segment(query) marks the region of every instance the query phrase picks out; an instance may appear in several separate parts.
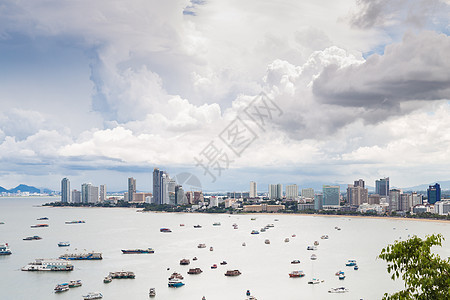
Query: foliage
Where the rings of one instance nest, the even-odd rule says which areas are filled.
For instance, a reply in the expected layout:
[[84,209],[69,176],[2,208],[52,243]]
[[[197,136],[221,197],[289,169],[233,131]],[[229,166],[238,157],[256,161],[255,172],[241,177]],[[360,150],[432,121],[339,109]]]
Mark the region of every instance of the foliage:
[[405,241],[399,242],[389,245],[381,251],[379,257],[388,263],[387,270],[390,273],[393,280],[400,278],[405,282],[405,289],[391,295],[385,294],[383,298],[387,300],[402,299],[435,300],[446,299],[450,299],[450,263],[449,259],[441,259],[438,255],[431,252],[431,246],[442,246],[442,242],[443,238],[441,234],[427,236],[423,241],[420,237],[415,236]]

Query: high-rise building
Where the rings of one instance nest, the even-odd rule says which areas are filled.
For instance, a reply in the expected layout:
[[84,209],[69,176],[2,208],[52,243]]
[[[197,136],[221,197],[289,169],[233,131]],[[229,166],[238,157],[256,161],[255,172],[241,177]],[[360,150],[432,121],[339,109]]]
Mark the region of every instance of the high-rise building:
[[338,186],[323,185],[323,207],[326,208],[339,208],[340,206],[340,187]]
[[67,203],[71,202],[71,197],[70,182],[68,178],[63,178],[61,181],[61,202],[63,203]]
[[107,191],[106,193],[106,185],[102,184],[104,185],[100,185],[100,201],[102,202],[106,201],[106,197],[107,199],[106,195]]
[[82,203],[88,204],[86,203],[97,203],[99,199],[99,188],[94,186],[90,183],[83,183],[81,191]]
[[317,194],[315,195],[314,196],[314,209],[317,210],[322,210],[323,208],[323,194]]
[[72,195],[71,193],[72,199],[72,203],[79,203],[83,202],[81,200],[81,191],[79,191],[75,189],[73,190],[72,191]]
[[183,189],[181,185],[176,185],[175,188],[175,193],[176,205],[184,205],[188,203],[187,198]]
[[168,182],[167,183],[168,186],[167,187],[169,200],[169,204],[172,205],[176,205],[175,189],[176,185],[176,181],[173,179],[169,178]]
[[313,199],[315,198],[315,193],[313,188],[304,188],[301,190],[301,194],[302,198],[306,198]]
[[161,184],[162,176],[164,173],[164,171],[161,171],[157,168],[155,168],[153,172],[153,203],[156,204],[162,204],[161,193],[162,195]]
[[434,185],[430,185],[428,189],[427,190],[428,202],[429,204],[433,204],[441,200],[441,189],[439,184],[437,183]]
[[127,202],[133,202],[133,196],[136,192],[136,179],[133,178],[133,177],[129,177],[131,178],[128,178],[128,197]]
[[411,196],[410,194],[406,194],[402,193],[400,196],[400,200],[399,202],[398,209],[399,211],[403,211],[405,212],[410,211],[412,204],[411,200]]
[[391,189],[389,192],[389,196],[388,200],[389,206],[389,211],[391,211],[391,212],[400,210],[401,202],[401,190],[395,189]]
[[282,188],[282,184],[269,184],[268,190],[269,194],[269,199],[273,200],[276,199],[282,199],[283,193]]
[[348,185],[347,192],[347,200],[350,205],[358,206],[362,204],[363,203],[368,203],[368,189],[364,188],[365,185],[364,180],[360,179],[358,181],[354,181],[353,187],[352,185]]
[[418,193],[414,192],[411,195],[411,200],[413,208],[414,206],[423,204],[423,198],[421,194],[416,194]]
[[296,184],[292,184],[294,185],[286,185],[286,199],[289,200],[294,200],[298,198],[298,185]]
[[380,195],[376,194],[372,194],[368,196],[368,204],[380,204],[380,197],[381,199]]
[[250,184],[250,190],[249,197],[251,198],[255,198],[259,197],[257,195],[257,183],[253,181],[251,181]]
[[388,197],[389,195],[390,188],[389,187],[389,177],[378,180],[376,180],[375,185],[376,183],[376,188],[375,193],[380,195],[382,197]]

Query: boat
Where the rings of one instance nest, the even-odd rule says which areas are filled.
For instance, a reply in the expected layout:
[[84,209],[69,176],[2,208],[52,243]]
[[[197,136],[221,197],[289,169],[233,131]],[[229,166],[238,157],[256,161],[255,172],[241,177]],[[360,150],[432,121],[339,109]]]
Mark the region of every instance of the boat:
[[339,274],[338,276],[339,280],[344,280],[345,278],[345,274]]
[[307,250],[317,250],[317,247],[315,246],[307,246]]
[[346,274],[342,271],[340,270],[336,272],[335,275],[338,276],[342,274]]
[[198,258],[196,257],[194,257],[193,260],[194,261],[198,260]]
[[289,242],[290,241],[289,238],[285,238],[284,242]]
[[348,263],[347,261],[346,266],[355,266],[356,264],[356,260],[348,260]]
[[242,246],[246,246],[246,243],[244,242],[243,241]]
[[260,233],[256,230],[252,230],[251,234],[258,234]]
[[185,224],[181,224],[178,226],[182,227],[186,225]]
[[29,227],[33,228],[48,227],[50,226],[47,224],[35,224],[37,225],[32,225]]
[[322,234],[321,239],[328,239],[329,238],[328,235],[323,235]]
[[223,275],[228,276],[232,276],[230,277],[237,276],[241,275],[241,272],[238,270],[227,270],[227,272]]
[[312,254],[310,258],[312,260],[317,260],[317,256],[314,254]]
[[320,280],[316,278],[312,278],[309,282],[308,280],[308,284],[319,284],[321,281]]
[[173,232],[168,228],[160,228],[160,232],[168,233]]
[[358,270],[359,269],[358,265],[355,265],[354,268],[354,270]]
[[293,278],[300,277],[304,277],[305,275],[306,274],[302,271],[291,271],[293,272],[289,273],[289,277]]
[[221,263],[220,261],[220,265],[227,265],[227,262],[226,261],[222,261]]
[[344,287],[340,287],[338,288],[332,288],[329,290],[327,291],[330,293],[343,293],[348,292],[348,289]]
[[199,274],[203,272],[200,268],[192,268],[186,273],[191,274],[195,274],[193,275],[198,274]]
[[211,267],[211,269],[216,269],[217,268],[217,264],[213,264]]
[[293,234],[292,237],[296,237],[296,234]]
[[173,280],[169,280],[168,285],[170,287],[172,287],[177,288],[186,285],[179,279],[171,279]]
[[71,260],[102,260],[102,253],[98,252],[89,252],[87,253],[68,253],[64,254],[59,257],[60,259]]
[[39,240],[43,238],[39,236],[29,236],[31,237],[27,237],[22,240]]
[[214,250],[213,247],[210,247],[210,251],[213,251]]
[[299,264],[300,262],[300,260],[295,260],[291,261],[291,264]]
[[217,222],[213,223],[213,226],[219,226],[222,224],[220,222]]
[[268,239],[266,239],[265,242],[265,244],[270,244],[270,240]]
[[199,248],[206,248],[206,245],[202,243],[197,246]]
[[254,217],[252,218],[250,219],[252,220],[256,220],[256,218]]
[[190,260],[188,259],[181,259],[180,261],[180,265],[189,265],[190,264]]
[[67,242],[59,242],[58,245],[60,247],[66,247],[70,246],[70,242],[66,241]]
[[261,227],[260,232],[265,232],[267,230],[264,228],[262,228]]
[[234,224],[236,225],[233,225],[234,230],[235,229],[238,229],[238,225]]
[[318,240],[317,242],[316,240],[314,243],[315,246],[318,246],[319,244]]
[[0,244],[0,255],[11,255],[12,253],[8,245],[8,243],[2,243],[4,244]]
[[279,219],[274,219],[274,221],[279,221]]
[[108,276],[105,277],[103,281],[104,283],[108,283],[112,282],[112,277],[108,275]]
[[65,283],[61,284],[57,284],[55,288],[54,289],[55,293],[59,293],[64,292],[69,290],[69,286],[68,283]]
[[66,261],[57,259],[52,259],[48,260],[44,259],[36,259],[35,262],[32,262],[25,266],[20,270],[25,271],[72,271],[73,269],[73,265]]
[[195,228],[202,228],[202,226],[198,224],[193,226]]
[[336,231],[337,230],[341,230],[341,228],[337,226],[335,226]]
[[266,225],[266,227],[270,228],[274,227],[274,224],[270,224]]
[[150,288],[149,291],[149,297],[155,297],[156,296],[156,292],[155,288]]
[[4,222],[0,222],[0,225],[4,225],[5,223]]
[[69,284],[69,288],[78,287],[82,286],[82,281],[80,280],[71,280],[70,282],[69,280],[68,286]]
[[143,254],[154,253],[154,250],[152,248],[149,248],[145,249],[123,249],[121,250],[123,254]]
[[110,272],[109,275],[112,279],[135,279],[135,275],[134,272],[128,271],[120,271],[116,272]]
[[173,272],[169,278],[168,278],[169,280],[176,279],[181,279],[181,280],[185,278],[180,274],[176,272],[174,272],[174,274]]
[[102,293],[98,292],[91,292],[86,295],[83,295],[83,299],[86,300],[99,299],[103,298],[103,297]]
[[82,220],[74,220],[72,221],[65,221],[65,224],[81,224],[86,222]]
[[38,220],[47,220],[50,218],[46,217],[42,217],[40,218],[36,219]]

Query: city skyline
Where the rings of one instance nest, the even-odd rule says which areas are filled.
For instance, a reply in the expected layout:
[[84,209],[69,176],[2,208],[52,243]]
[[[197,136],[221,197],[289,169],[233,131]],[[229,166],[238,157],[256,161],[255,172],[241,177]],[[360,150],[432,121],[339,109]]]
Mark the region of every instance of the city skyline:
[[[95,4],[84,0],[75,6],[55,0],[24,2],[6,0],[0,19],[0,78],[0,181],[2,186],[11,187],[21,183],[58,190],[61,177],[69,177],[73,183],[104,181],[111,191],[123,189],[123,178],[134,177],[140,182],[143,190],[151,190],[151,173],[155,165],[171,174],[190,173],[198,177],[205,191],[243,189],[251,179],[263,186],[275,182],[305,186],[310,182],[329,184],[347,184],[360,177],[369,182],[386,177],[395,178],[395,186],[404,187],[450,180],[450,136],[446,134],[450,125],[450,72],[449,1],[366,1],[346,0],[324,4],[319,2],[287,0],[284,5],[270,0],[250,0],[245,2],[191,1],[133,1],[113,6],[103,0]],[[245,144],[226,139],[237,125],[246,129]],[[255,116],[252,106],[261,95],[267,98],[264,114]],[[202,156],[212,149],[218,151],[211,161]]]

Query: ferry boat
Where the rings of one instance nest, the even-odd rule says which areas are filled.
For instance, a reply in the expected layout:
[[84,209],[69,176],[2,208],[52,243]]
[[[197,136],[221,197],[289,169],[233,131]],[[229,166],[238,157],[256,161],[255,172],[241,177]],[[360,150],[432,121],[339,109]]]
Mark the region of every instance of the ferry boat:
[[91,292],[86,295],[83,295],[83,299],[86,300],[98,299],[102,299],[103,297],[102,293],[98,292]]
[[78,224],[85,223],[85,221],[83,220],[73,220],[71,221],[65,221],[65,224]]
[[149,291],[149,297],[155,297],[156,296],[156,292],[155,288],[150,288]]
[[98,252],[91,252],[87,253],[68,253],[64,254],[59,257],[60,259],[71,260],[101,260],[102,258],[102,253]]
[[160,228],[160,232],[168,233],[173,232],[168,228]]
[[348,263],[347,261],[346,266],[356,266],[356,260],[348,260]]
[[170,287],[172,287],[177,288],[186,285],[179,279],[171,279],[173,280],[169,280],[168,285]]
[[181,259],[180,261],[180,265],[189,265],[190,264],[190,260],[188,259]]
[[174,274],[173,272],[169,278],[168,278],[169,280],[176,279],[181,279],[181,280],[185,278],[180,274],[176,272],[174,272]]
[[348,289],[344,287],[341,287],[337,288],[332,288],[327,292],[332,293],[343,293],[348,292]]
[[38,220],[47,220],[50,218],[46,217],[42,217],[40,218],[36,219]]
[[186,273],[191,274],[199,274],[203,272],[200,268],[192,268]]
[[48,227],[50,226],[47,224],[35,224],[37,225],[32,225],[29,227],[33,228]]
[[112,277],[108,275],[108,276],[105,277],[103,281],[104,283],[108,283],[112,282]]
[[4,244],[0,244],[0,255],[11,255],[12,253],[8,245],[8,243],[2,243]]
[[70,242],[66,241],[67,242],[59,242],[58,245],[60,247],[66,247],[70,246]]
[[213,223],[213,226],[219,226],[222,224],[220,222],[217,222]]
[[68,286],[69,284],[69,288],[78,287],[82,286],[82,284],[81,280],[71,280],[70,282],[69,280]]
[[123,249],[121,250],[123,254],[143,254],[154,253],[154,250],[152,248],[149,248],[145,249]]
[[29,236],[31,237],[27,237],[22,240],[39,240],[43,238],[39,236]]
[[58,284],[54,289],[55,293],[59,293],[64,292],[69,290],[69,286],[68,283],[64,283],[62,284]]
[[289,276],[292,278],[300,277],[304,277],[305,275],[306,274],[302,271],[291,271],[293,272],[289,273]]
[[207,246],[205,244],[201,243],[196,247],[200,248],[204,248]]
[[229,270],[223,275],[228,276],[237,276],[241,275],[241,272],[238,270]]
[[62,260],[55,259],[51,260],[40,259],[36,259],[35,262],[32,262],[25,266],[20,270],[25,271],[72,271],[74,267],[73,266],[73,265],[66,261]]
[[251,234],[258,234],[260,233],[256,230],[252,230]]
[[128,271],[120,271],[116,272],[110,272],[109,275],[112,279],[135,279],[135,275],[134,272]]

